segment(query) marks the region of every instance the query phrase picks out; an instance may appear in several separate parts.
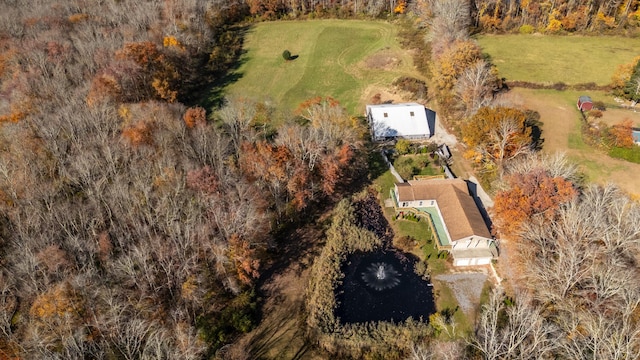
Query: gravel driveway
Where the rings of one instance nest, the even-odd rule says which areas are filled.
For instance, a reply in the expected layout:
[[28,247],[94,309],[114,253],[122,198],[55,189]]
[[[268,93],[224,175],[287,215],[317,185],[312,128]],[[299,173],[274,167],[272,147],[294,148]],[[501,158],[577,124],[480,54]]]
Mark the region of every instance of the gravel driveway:
[[460,273],[439,275],[433,278],[436,280],[447,283],[447,285],[452,291],[459,304],[461,310],[468,314],[472,313],[479,306],[481,293],[485,283],[488,278],[487,274],[474,272],[475,273]]

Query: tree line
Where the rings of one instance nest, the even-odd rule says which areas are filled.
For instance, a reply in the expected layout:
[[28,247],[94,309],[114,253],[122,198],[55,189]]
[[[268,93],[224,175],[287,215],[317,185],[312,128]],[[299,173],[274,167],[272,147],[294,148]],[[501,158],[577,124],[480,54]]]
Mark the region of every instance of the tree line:
[[471,18],[474,26],[485,32],[506,32],[519,31],[523,33],[541,32],[548,33],[573,32],[602,33],[636,33],[640,23],[640,3],[633,0],[619,0],[607,1],[603,0],[589,1],[584,0],[574,1],[531,1],[471,0]]

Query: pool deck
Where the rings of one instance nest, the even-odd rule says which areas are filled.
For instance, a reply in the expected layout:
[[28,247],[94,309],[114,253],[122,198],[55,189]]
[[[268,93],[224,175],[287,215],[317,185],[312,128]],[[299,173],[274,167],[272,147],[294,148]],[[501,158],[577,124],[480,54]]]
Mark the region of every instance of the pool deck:
[[440,245],[446,247],[451,245],[449,241],[449,237],[446,230],[441,217],[436,207],[422,207],[420,208],[415,208],[419,211],[428,214],[435,229]]

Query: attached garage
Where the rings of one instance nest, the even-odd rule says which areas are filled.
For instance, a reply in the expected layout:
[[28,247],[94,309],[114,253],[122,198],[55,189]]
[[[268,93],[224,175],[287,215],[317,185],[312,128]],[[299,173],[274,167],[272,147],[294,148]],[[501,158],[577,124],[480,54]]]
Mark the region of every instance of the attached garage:
[[490,264],[492,259],[491,257],[479,258],[455,258],[454,256],[454,266],[467,266],[486,265]]

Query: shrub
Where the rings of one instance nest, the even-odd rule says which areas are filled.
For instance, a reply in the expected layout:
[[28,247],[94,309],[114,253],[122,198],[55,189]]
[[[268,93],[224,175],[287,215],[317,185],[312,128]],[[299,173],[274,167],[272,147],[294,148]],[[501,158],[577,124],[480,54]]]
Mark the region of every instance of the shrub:
[[397,159],[394,163],[394,166],[399,175],[404,179],[412,179],[414,175],[418,174],[420,169],[416,166],[412,157],[402,156]]
[[524,24],[526,25],[523,25],[519,28],[519,32],[522,34],[530,34],[534,33],[535,29],[532,25]]
[[291,60],[291,52],[288,50],[284,50],[282,54],[282,57],[287,61]]
[[395,148],[399,155],[403,155],[408,154],[411,149],[411,143],[407,140],[403,139],[399,139],[401,140],[398,140],[395,146]]
[[410,236],[404,236],[400,238],[399,238],[396,244],[397,247],[401,250],[406,252],[410,252],[417,244],[416,240],[414,237]]
[[418,275],[423,279],[429,281],[430,277],[429,271],[427,265],[424,261],[417,261],[415,264],[414,268],[414,272]]
[[425,82],[418,79],[412,77],[408,77],[404,76],[397,79],[392,84],[400,89],[400,90],[410,92],[415,99],[426,99],[427,95],[427,87]]

